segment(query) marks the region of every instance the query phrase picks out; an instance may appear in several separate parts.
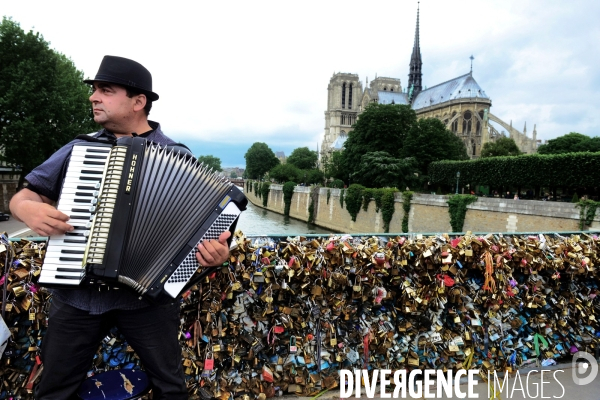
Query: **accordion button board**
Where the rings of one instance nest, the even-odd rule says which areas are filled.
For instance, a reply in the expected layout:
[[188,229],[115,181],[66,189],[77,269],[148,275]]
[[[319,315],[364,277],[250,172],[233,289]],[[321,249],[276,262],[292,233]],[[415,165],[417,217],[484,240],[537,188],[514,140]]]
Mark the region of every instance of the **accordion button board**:
[[[187,284],[191,278],[197,271],[199,266],[196,257],[198,250],[196,245],[193,250],[189,253],[168,279],[164,287],[166,292],[172,297],[176,297],[183,289]],[[240,210],[233,203],[229,203],[219,216],[202,237],[198,244],[203,240],[218,239],[219,235],[223,232],[230,229],[231,225],[236,221],[240,214]]]

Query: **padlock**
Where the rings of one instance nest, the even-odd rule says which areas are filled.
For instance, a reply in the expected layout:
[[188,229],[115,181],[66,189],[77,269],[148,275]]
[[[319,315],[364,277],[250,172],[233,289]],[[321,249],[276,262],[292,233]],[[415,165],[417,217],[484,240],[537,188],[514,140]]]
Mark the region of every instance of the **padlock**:
[[214,369],[214,358],[212,352],[207,352],[205,359],[203,368],[204,368],[205,371],[210,371]]
[[295,336],[291,336],[290,338],[289,349],[289,353],[291,354],[295,354],[297,351],[296,341],[296,337]]
[[320,296],[322,293],[322,287],[318,284],[316,283],[322,281],[321,279],[317,279],[313,284],[313,286],[311,290],[312,295],[316,296]]

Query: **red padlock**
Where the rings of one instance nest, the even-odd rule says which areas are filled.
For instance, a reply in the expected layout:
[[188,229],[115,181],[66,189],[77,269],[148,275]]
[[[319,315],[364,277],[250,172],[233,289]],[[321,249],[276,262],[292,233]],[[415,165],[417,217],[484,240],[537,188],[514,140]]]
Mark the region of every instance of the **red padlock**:
[[275,326],[274,329],[275,334],[280,334],[284,332],[285,328],[282,326]]
[[384,264],[386,260],[385,255],[383,252],[378,252],[374,254],[373,258],[375,262],[379,265],[383,265]]

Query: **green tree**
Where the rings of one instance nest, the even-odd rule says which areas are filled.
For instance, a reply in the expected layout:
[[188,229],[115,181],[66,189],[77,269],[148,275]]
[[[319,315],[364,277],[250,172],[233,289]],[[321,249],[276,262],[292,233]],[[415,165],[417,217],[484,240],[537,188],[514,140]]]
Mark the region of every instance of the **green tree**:
[[255,142],[247,151],[244,156],[246,160],[246,170],[245,172],[248,178],[253,179],[259,179],[267,172],[280,163],[279,159],[275,156],[274,152],[270,149],[266,143],[259,142]]
[[322,184],[324,179],[324,172],[316,168],[312,169],[304,170],[303,173],[306,174],[306,183],[311,184]]
[[277,165],[269,171],[269,177],[279,182],[295,181],[299,181],[301,172],[299,168],[294,165],[287,163]]
[[238,177],[237,173],[234,171],[233,170],[230,174],[230,178],[235,179],[239,178]]
[[93,120],[89,101],[90,91],[89,86],[83,83],[84,76],[66,56],[52,50],[40,34],[32,31],[25,33],[17,22],[3,17],[0,27],[0,148],[5,149],[0,156],[0,160],[21,169],[19,186],[22,186],[24,176],[64,145],[80,134],[89,133],[98,129]]
[[385,150],[394,158],[400,158],[405,140],[417,121],[415,112],[407,105],[386,105],[373,103],[367,107],[354,126],[354,130],[349,133],[342,154],[342,163],[346,177],[355,176],[360,164],[362,156],[366,153]]
[[294,165],[300,169],[306,169],[306,170],[315,168],[317,166],[318,156],[317,152],[311,150],[307,147],[301,147],[293,150],[289,157],[286,159],[286,163]]
[[204,155],[197,157],[198,161],[202,163],[212,169],[213,171],[218,172],[222,171],[220,158],[210,155]]
[[414,158],[399,159],[391,156],[390,154],[384,151],[378,151],[376,152],[370,152],[363,155],[356,176],[353,176],[352,180],[370,188],[399,187],[412,186],[415,182],[416,176],[413,174],[417,172],[416,163]]
[[439,120],[434,118],[424,118],[415,123],[406,138],[402,151],[403,157],[412,157],[416,160],[417,166],[421,173],[425,174],[430,163],[435,161],[446,160],[467,160],[468,157],[464,143],[457,136],[447,129],[443,123]]
[[324,156],[322,160],[322,164],[324,169],[324,174],[326,178],[341,179],[339,180],[347,179],[348,175],[345,171],[342,164],[343,160],[342,151],[333,151],[328,155]]
[[539,154],[557,154],[575,152],[584,151],[586,150],[580,150],[585,147],[585,143],[590,140],[590,137],[576,132],[571,132],[571,133],[549,140],[547,144],[539,146],[538,151]]
[[575,151],[580,152],[599,152],[600,150],[600,137],[591,137],[589,140],[580,142],[580,143],[575,146]]
[[511,156],[516,156],[522,154],[515,142],[513,138],[502,137],[493,142],[488,142],[484,144],[481,153],[481,157],[485,158],[486,157]]

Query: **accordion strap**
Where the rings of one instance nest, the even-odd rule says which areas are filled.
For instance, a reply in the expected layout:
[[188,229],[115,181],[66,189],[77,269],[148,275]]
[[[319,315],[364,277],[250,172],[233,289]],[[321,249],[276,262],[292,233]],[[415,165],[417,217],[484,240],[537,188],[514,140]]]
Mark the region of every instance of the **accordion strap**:
[[96,138],[87,134],[80,134],[74,139],[77,139],[89,142],[101,143],[105,143],[116,144],[116,138],[115,140],[109,139],[102,139]]

